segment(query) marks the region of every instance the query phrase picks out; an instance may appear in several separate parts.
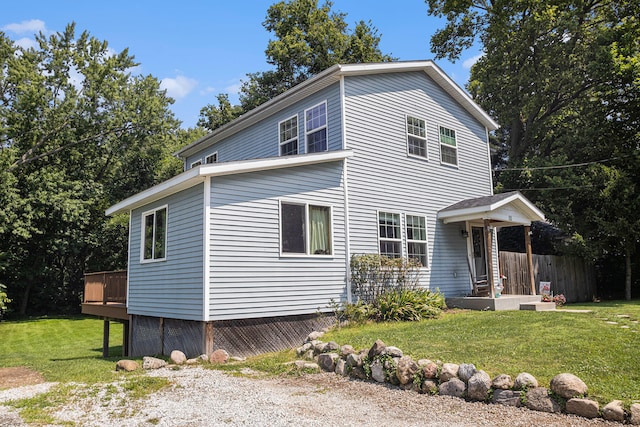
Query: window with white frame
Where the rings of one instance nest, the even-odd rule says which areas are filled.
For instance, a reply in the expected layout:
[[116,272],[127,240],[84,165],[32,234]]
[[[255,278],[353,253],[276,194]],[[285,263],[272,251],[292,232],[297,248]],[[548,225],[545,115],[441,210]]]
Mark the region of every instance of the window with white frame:
[[327,106],[326,102],[324,102],[306,110],[305,111],[306,153],[322,152],[327,151],[328,147],[327,140]]
[[331,207],[326,206],[321,206],[309,204],[301,204],[285,202],[281,202],[280,207],[281,211],[280,215],[281,221],[281,253],[286,254],[313,255],[332,255]]
[[428,267],[427,244],[427,240],[426,219],[424,216],[406,215],[406,228],[407,250],[407,257],[419,261],[423,267]]
[[198,160],[197,160],[191,163],[191,168],[197,167],[198,166],[202,164],[202,160],[200,159]]
[[402,240],[401,231],[400,214],[385,212],[378,212],[379,234],[379,251],[380,255],[392,258],[398,258],[402,257]]
[[441,159],[442,163],[454,165],[458,166],[456,134],[454,130],[450,129],[440,126],[440,141]]
[[425,120],[419,119],[411,116],[407,116],[407,148],[410,155],[427,158],[427,149],[426,126]]
[[298,154],[298,116],[294,116],[279,123],[279,150],[280,156],[293,155]]
[[166,258],[167,224],[167,205],[154,210],[146,212],[142,214],[142,261],[162,260]]
[[205,164],[210,164],[217,163],[218,161],[218,154],[219,153],[215,152],[210,155],[208,155],[205,159]]

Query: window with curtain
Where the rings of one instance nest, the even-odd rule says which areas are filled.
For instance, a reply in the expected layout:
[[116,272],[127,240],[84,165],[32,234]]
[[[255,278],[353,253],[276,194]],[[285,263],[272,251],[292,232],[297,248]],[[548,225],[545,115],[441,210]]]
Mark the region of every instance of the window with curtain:
[[331,208],[327,206],[321,206],[306,204],[300,204],[281,202],[281,251],[285,254],[316,255],[332,255],[331,225]]
[[143,213],[142,216],[143,231],[142,236],[142,261],[162,260],[166,258],[167,213],[167,207],[165,206],[155,210]]

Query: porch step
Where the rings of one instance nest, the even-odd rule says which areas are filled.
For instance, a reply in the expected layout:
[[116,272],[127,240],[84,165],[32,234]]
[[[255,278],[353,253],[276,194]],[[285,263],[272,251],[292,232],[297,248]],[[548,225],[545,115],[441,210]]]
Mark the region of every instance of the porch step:
[[520,310],[541,311],[551,311],[556,310],[556,305],[552,302],[530,302],[526,303],[520,303]]

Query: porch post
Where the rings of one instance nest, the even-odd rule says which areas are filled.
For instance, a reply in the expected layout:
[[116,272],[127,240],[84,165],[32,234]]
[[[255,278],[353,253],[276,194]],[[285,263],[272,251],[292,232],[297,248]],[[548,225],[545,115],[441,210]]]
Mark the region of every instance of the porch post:
[[531,240],[530,235],[530,225],[524,226],[526,256],[527,260],[528,275],[530,286],[531,295],[536,295],[535,280],[533,265],[532,252]]
[[489,298],[495,298],[494,279],[493,265],[492,250],[493,238],[493,234],[490,230],[490,222],[487,218],[484,221],[484,237],[486,249],[487,267],[487,281],[489,288]]
[[103,328],[103,358],[105,358],[109,357],[109,340],[110,326],[109,319],[105,317],[104,319]]

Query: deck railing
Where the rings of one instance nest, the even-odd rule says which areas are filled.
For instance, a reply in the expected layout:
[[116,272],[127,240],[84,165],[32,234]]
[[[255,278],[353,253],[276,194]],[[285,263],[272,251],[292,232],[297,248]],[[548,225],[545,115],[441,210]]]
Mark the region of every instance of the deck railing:
[[126,303],[127,287],[127,270],[120,271],[86,273],[84,276],[85,282],[83,303],[89,303],[102,302],[103,304],[112,303]]

